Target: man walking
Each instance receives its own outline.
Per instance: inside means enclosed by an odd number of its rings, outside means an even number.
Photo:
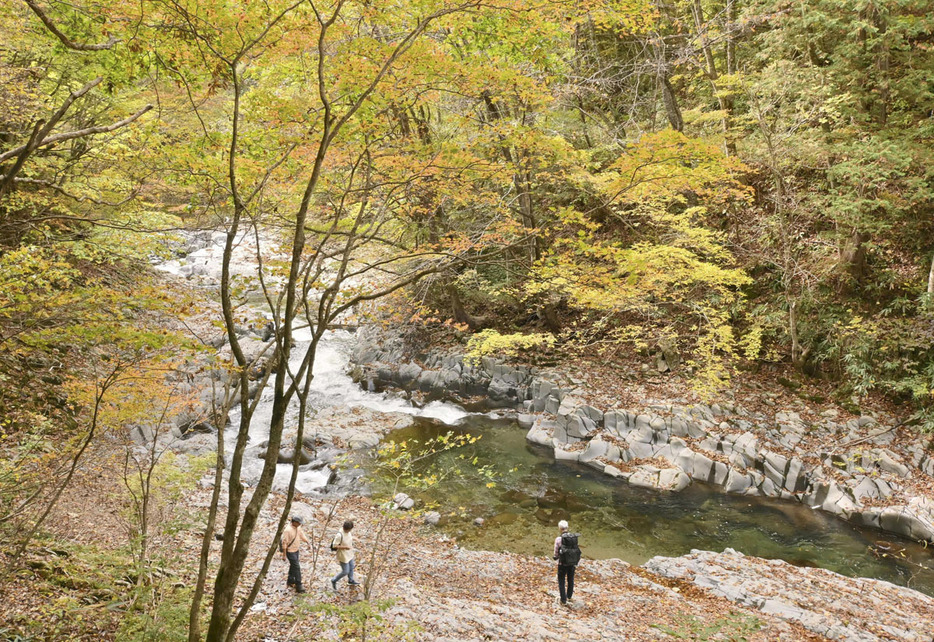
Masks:
[[[333,590],[338,591],[337,582],[342,578],[347,576],[349,585],[354,586],[359,585],[354,576],[355,562],[354,557],[353,538],[351,532],[354,526],[353,520],[346,520],[341,531],[336,534],[331,543],[331,549],[337,552],[337,559],[342,571],[330,580]]]
[[[558,561],[557,574],[559,589],[560,603],[565,606],[572,598],[574,590],[574,581],[576,566],[581,558],[581,553],[578,543],[578,534],[568,532],[568,521],[562,520],[558,524],[559,534],[554,543],[554,559]]]
[[[284,531],[281,538],[281,548],[283,559],[287,559],[289,563],[287,586],[294,587],[297,593],[305,593],[302,583],[301,572],[299,560],[299,552],[302,542],[310,543],[302,529],[303,519],[297,515],[292,515],[290,524]]]

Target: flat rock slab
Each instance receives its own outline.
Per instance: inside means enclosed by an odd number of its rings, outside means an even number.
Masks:
[[[765,560],[746,556],[727,548],[722,554],[705,551],[693,551],[688,555],[676,558],[655,557],[645,564],[645,568],[664,577],[686,580],[739,604],[802,626],[808,630],[831,639],[846,642],[868,642],[896,640],[902,642],[931,642],[934,631],[934,599],[919,592],[878,580],[859,578],[847,578],[825,569],[796,567],[780,560]]]
[[[409,426],[414,420],[410,414],[395,412],[382,412],[363,407],[336,406],[322,410],[305,428],[305,437],[319,435],[329,440],[336,440],[345,447],[353,449],[363,449],[376,446],[385,434],[393,430]],[[285,439],[290,438],[294,443],[294,436],[286,435],[283,440],[284,443],[290,443]]]

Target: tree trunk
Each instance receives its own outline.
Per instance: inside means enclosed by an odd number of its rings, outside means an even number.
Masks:
[[[800,366],[801,354],[797,326],[797,301],[788,299],[789,317],[789,332],[792,344],[791,351],[792,363],[796,368]]]
[[[457,288],[451,283],[447,288],[451,301],[452,307],[452,311],[455,321],[465,324],[473,331],[480,329],[487,319],[475,317],[469,314],[464,307],[459,295]]]
[[[932,256],[932,260],[928,278],[927,293],[930,294],[934,294],[934,256]]]
[[[718,104],[723,114],[721,121],[725,139],[725,148],[727,155],[736,156],[736,148],[735,143],[731,138],[732,99],[724,95],[720,91],[717,83],[719,76],[711,47],[706,35],[706,27],[700,0],[692,0],[691,8],[697,33],[702,49],[706,65],[705,73],[717,98]]]
[[[231,394],[229,384],[225,383],[225,388],[223,412],[218,412],[216,404],[212,404],[212,419],[217,430],[216,449],[216,460],[213,490],[201,546],[198,577],[189,613],[189,642],[199,642],[201,638],[201,628],[200,624],[201,606],[207,576],[210,547],[216,522],[220,491],[223,482],[224,460],[224,430],[230,405]]]
[[[726,16],[726,56],[727,74],[733,74],[736,72],[735,49],[735,40],[733,35],[735,27],[736,15],[736,0],[726,0],[725,10]]]
[[[561,325],[558,314],[558,303],[554,302],[549,302],[544,304],[541,313],[542,318],[545,323],[547,329],[552,332],[558,334],[561,330]]]
[[[840,267],[843,277],[843,281],[840,289],[842,293],[851,293],[858,287],[863,280],[866,270],[866,260],[867,252],[865,244],[870,238],[867,233],[854,230],[846,242],[840,256]]]
[[[662,82],[663,100],[669,122],[676,131],[683,131],[683,118],[672,86],[668,76],[667,71],[664,71],[661,78]]]

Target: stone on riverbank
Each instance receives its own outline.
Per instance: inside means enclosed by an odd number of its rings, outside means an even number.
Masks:
[[[629,483],[635,486],[663,490],[680,491],[692,483],[690,477],[681,470],[677,468],[660,469],[649,465],[638,466],[628,479]]]
[[[645,564],[645,568],[664,577],[685,580],[739,604],[802,626],[814,633],[843,642],[871,642],[896,640],[900,642],[930,642],[934,625],[934,599],[911,589],[896,586],[887,582],[863,578],[846,578],[825,569],[796,567],[779,560],[764,560],[745,556],[727,548],[722,554],[705,551],[693,551],[688,555],[676,558],[655,557]]]
[[[815,423],[796,410],[776,408],[771,418],[732,402],[686,405],[656,403],[641,411],[613,408],[604,411],[586,403],[577,384],[558,373],[546,377],[530,368],[510,366],[485,357],[479,365],[467,366],[461,355],[443,349],[419,355],[419,364],[410,365],[404,340],[399,337],[382,339],[379,345],[362,336],[354,355],[360,379],[371,379],[382,385],[399,385],[401,380],[427,381],[429,391],[442,396],[485,394],[489,405],[517,408],[529,442],[551,448],[557,460],[577,461],[633,483],[659,488],[658,480],[644,472],[634,474],[616,463],[642,459],[667,461],[691,480],[716,486],[728,492],[797,501],[861,525],[934,542],[934,515],[919,498],[903,495],[915,474],[934,475],[934,456],[912,443],[904,453],[893,440],[892,421],[870,415],[842,421],[838,411],[823,413]],[[662,486],[674,490],[685,486],[676,474]]]

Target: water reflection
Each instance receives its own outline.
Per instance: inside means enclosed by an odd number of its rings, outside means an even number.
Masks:
[[[655,555],[678,556],[695,549],[721,551],[728,546],[749,555],[786,560],[796,565],[822,567],[850,576],[875,577],[934,595],[934,573],[916,565],[934,566],[932,552],[919,545],[874,531],[860,529],[834,517],[797,504],[764,499],[730,496],[696,484],[679,493],[665,493],[632,487],[579,464],[555,461],[548,450],[525,442],[525,432],[512,421],[470,415],[455,429],[483,435],[474,447],[481,462],[494,464],[498,474],[496,487],[490,490],[481,483],[445,482],[417,496],[426,504],[436,506],[443,516],[440,527],[466,547],[550,556],[555,526],[560,519],[568,519],[573,530],[583,533],[581,543],[585,556],[593,558],[619,558],[638,565]],[[390,439],[426,439],[452,428],[426,419],[418,419],[414,426],[391,434]],[[872,551],[888,546],[897,559],[881,559]],[[483,528],[472,525],[477,516],[485,519]]]

